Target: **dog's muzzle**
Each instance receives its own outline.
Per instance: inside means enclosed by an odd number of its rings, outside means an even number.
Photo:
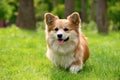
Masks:
[[[67,39],[58,38],[58,44],[63,44],[65,42],[69,40],[69,37],[65,38]]]

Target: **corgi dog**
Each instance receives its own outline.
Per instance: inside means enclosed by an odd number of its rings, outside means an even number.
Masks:
[[[66,18],[68,19],[59,19],[59,17],[54,15],[51,13],[45,13],[44,17],[45,21],[46,31],[47,50],[46,55],[49,60],[56,65],[56,66],[66,68],[64,69],[69,69],[72,73],[76,73],[82,69],[83,67],[83,62],[84,64],[89,57],[89,50],[86,38],[83,33],[82,34],[80,27],[81,29],[81,20],[79,14],[80,13],[75,12],[73,13]]]

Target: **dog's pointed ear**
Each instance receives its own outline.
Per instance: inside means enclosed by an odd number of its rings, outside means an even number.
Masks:
[[[49,13],[45,13],[44,17],[46,25],[47,24],[48,25],[52,25],[55,20],[59,18],[58,17],[53,15],[54,14]]]
[[[75,12],[73,13],[66,18],[75,25],[76,25],[76,26],[80,24],[81,20],[78,12]]]

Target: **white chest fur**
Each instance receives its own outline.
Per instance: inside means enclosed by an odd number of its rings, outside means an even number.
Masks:
[[[75,61],[74,57],[74,53],[70,53],[65,55],[60,55],[57,53],[52,52],[54,51],[48,50],[47,54],[46,54],[49,59],[57,66],[58,66],[62,67],[67,68],[71,65],[73,61]]]

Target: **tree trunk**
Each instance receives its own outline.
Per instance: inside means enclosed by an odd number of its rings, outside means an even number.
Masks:
[[[86,13],[87,9],[86,11],[86,0],[81,0],[81,9],[82,7],[81,14],[81,18],[83,22],[87,22]]]
[[[96,20],[98,28],[98,32],[101,33],[107,34],[108,33],[108,29],[107,18],[107,0],[97,0],[97,6],[96,10],[97,8],[96,13],[97,17],[96,15]]]
[[[96,21],[96,17],[95,19],[96,15],[96,0],[92,0],[91,8],[91,12],[90,15],[91,13],[90,20],[95,21]]]
[[[65,0],[65,18],[67,18],[67,16],[74,12],[75,6],[75,0]]]
[[[18,14],[16,23],[18,27],[19,26],[21,28],[30,29],[31,30],[35,30],[36,28],[35,21],[36,23],[35,18],[34,7],[33,3],[34,4],[33,0],[19,0],[19,3]]]

